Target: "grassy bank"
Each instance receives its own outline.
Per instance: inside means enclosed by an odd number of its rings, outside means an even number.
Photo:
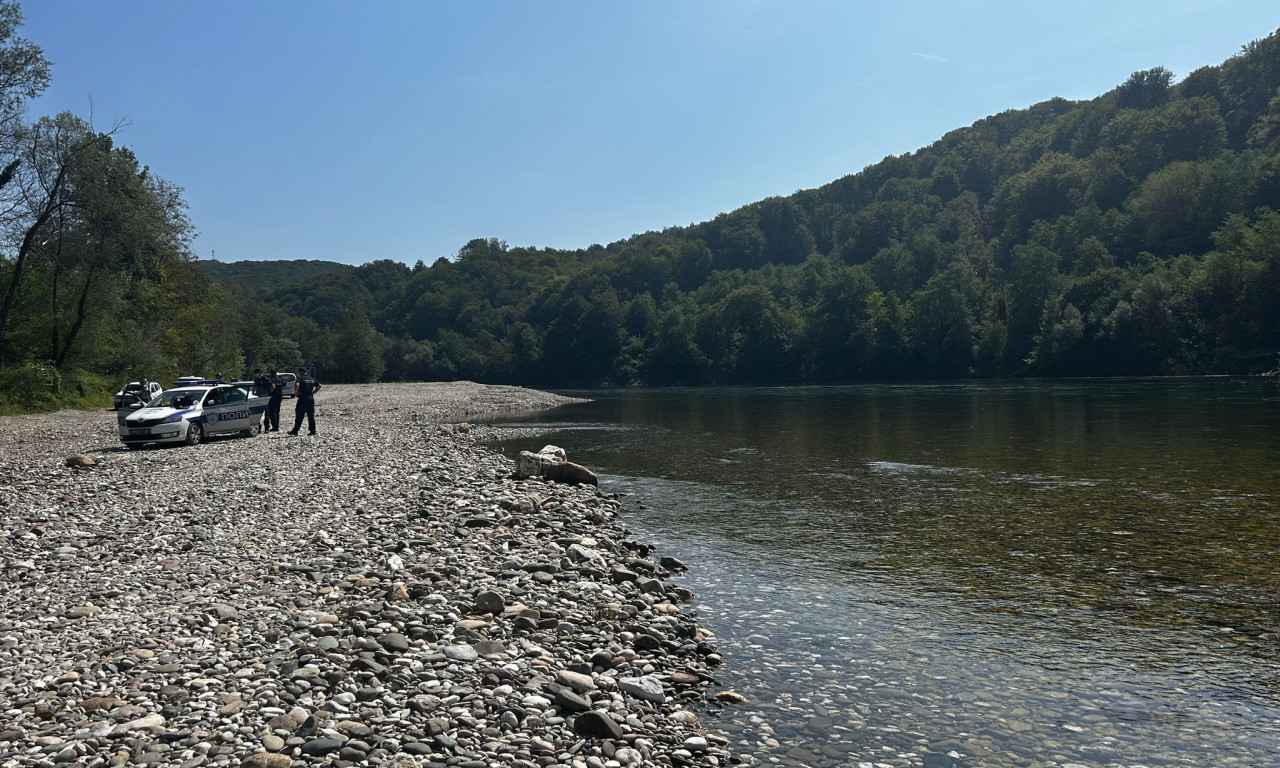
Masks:
[[[52,366],[37,364],[0,368],[0,414],[49,412],[69,408],[109,407],[112,403],[112,396],[119,387],[118,377],[107,377],[81,370],[59,371]]]

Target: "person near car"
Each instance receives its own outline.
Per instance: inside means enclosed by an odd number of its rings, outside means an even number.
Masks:
[[[268,431],[279,431],[280,411],[282,401],[284,394],[284,384],[278,376],[278,372],[273,369],[267,378],[270,386],[267,413]]]
[[[253,387],[252,394],[256,397],[262,397],[269,396],[271,387],[270,383],[261,368],[256,368],[253,372]]]
[[[321,390],[321,384],[309,375],[305,368],[299,368],[296,384],[296,390],[295,424],[289,435],[297,436],[305,416],[308,423],[308,435],[315,435],[314,396]]]

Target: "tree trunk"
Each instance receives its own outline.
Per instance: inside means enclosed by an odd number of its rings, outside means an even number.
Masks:
[[[93,280],[93,271],[91,270],[86,277],[85,283],[77,307],[76,319],[69,330],[61,351],[61,356],[55,359],[56,369],[62,370],[74,342],[84,323],[87,312],[87,300],[90,293]]]
[[[51,301],[51,311],[52,317],[51,328],[51,355],[49,359],[56,361],[59,357],[59,331],[60,323],[58,301],[58,287],[60,268],[56,263],[52,272]]]
[[[2,304],[0,304],[0,364],[4,364],[3,353],[7,327],[11,311],[17,297],[27,259],[34,245],[39,231],[61,204],[56,197],[51,196],[35,222],[26,230],[15,260],[13,274]],[[58,177],[58,186],[61,187],[62,173]]]
[[[20,287],[27,259],[36,242],[37,237],[41,229],[53,215],[61,210],[64,202],[62,195],[70,164],[75,156],[92,145],[96,138],[92,136],[73,147],[65,154],[60,154],[58,170],[51,184],[45,187],[45,197],[41,209],[34,222],[25,232],[14,263],[14,271],[4,298],[0,306],[0,367],[4,364],[4,351],[9,319]],[[13,162],[0,175],[7,175],[11,178],[18,166]]]

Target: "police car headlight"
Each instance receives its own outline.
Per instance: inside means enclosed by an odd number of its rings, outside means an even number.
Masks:
[[[181,414],[174,414],[162,420],[159,424],[165,424],[176,423],[181,421],[183,417]]]

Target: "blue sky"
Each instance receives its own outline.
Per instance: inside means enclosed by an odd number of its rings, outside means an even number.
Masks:
[[[1198,66],[1218,63],[1280,27],[1280,4],[1272,0],[1010,2],[996,1],[679,0],[648,2],[492,2],[236,0],[221,2],[26,0],[24,36],[41,45],[53,63],[53,87],[31,107],[33,115],[72,110],[104,128],[125,119],[120,139],[159,175],[184,187],[196,228],[198,256],[222,261],[307,258],[358,264],[383,257],[411,263],[451,256],[470,238],[495,237],[516,245],[576,248],[706,219],[759,199],[822,185],[890,155],[909,152],[984,116],[1054,97],[1093,98],[1140,69],[1166,65],[1179,78]]]

